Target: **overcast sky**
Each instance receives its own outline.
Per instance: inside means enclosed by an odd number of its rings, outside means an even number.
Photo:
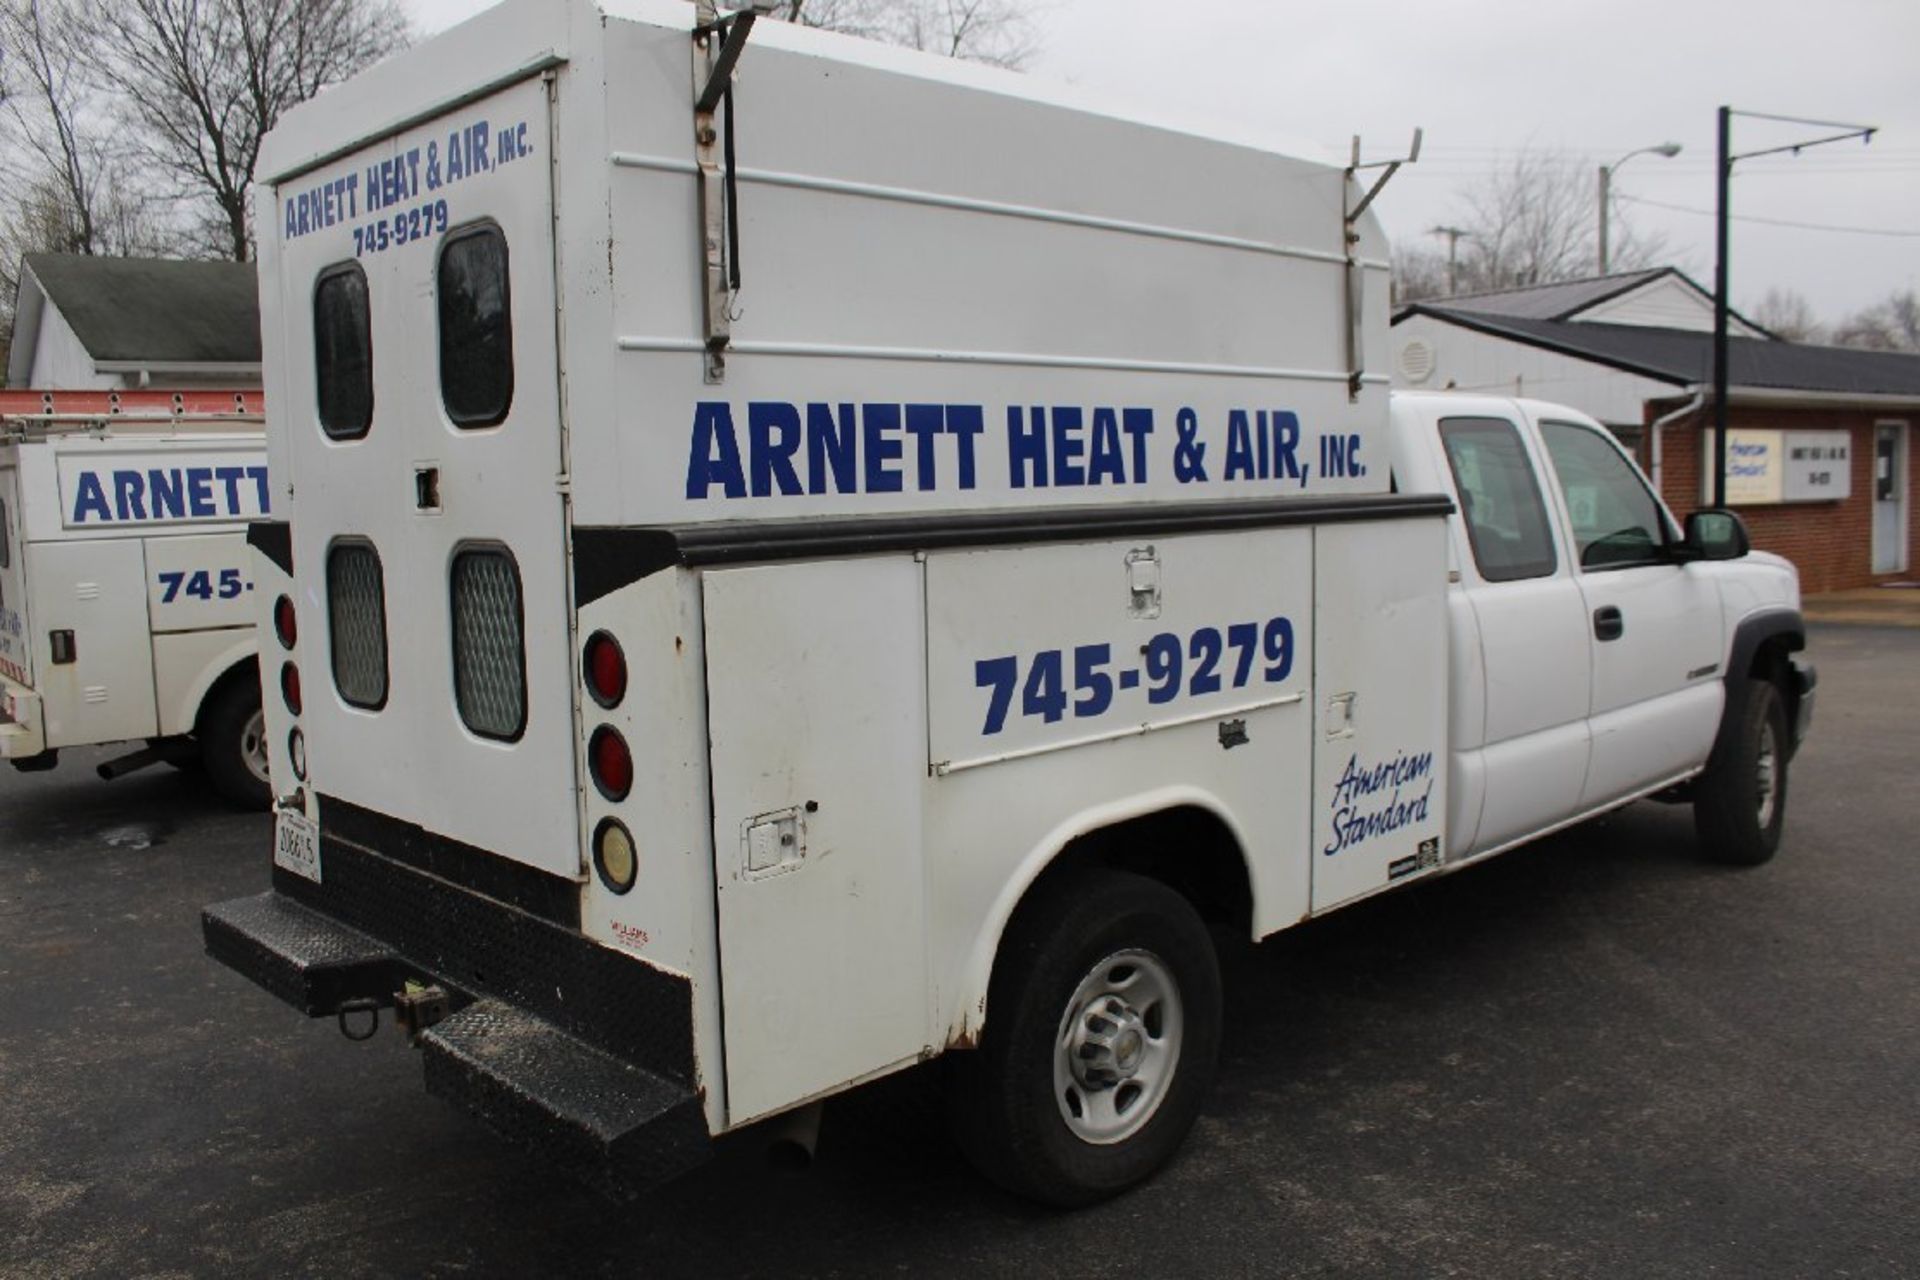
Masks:
[[[1597,168],[1637,148],[1671,140],[1685,147],[1677,158],[1637,156],[1614,179],[1626,222],[1667,235],[1675,264],[1712,288],[1715,113],[1717,107],[1873,125],[1882,131],[1869,146],[1853,141],[1739,164],[1733,187],[1732,294],[1736,307],[1756,301],[1770,286],[1796,290],[1830,323],[1899,289],[1920,288],[1920,0],[1608,0],[1605,4],[1566,0],[1346,0],[1308,5],[1247,0],[1035,0],[1044,42],[1029,71],[1179,114],[1234,121],[1239,129],[1307,142],[1328,159],[1344,159],[1354,133],[1362,134],[1368,155],[1396,154],[1417,124],[1427,132],[1421,161],[1402,170],[1379,200],[1380,215],[1394,240],[1439,245],[1426,229],[1463,215],[1457,193],[1524,147],[1574,152]],[[403,0],[420,30],[429,33],[489,6],[490,0]],[[1820,135],[1760,121],[1735,120],[1735,153]],[[1779,226],[1758,219],[1855,230]]]

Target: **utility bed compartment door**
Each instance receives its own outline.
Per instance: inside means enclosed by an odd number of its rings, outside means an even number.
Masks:
[[[26,611],[24,525],[19,506],[18,469],[14,465],[0,466],[0,674],[28,687],[33,684]]]
[[[921,565],[902,556],[707,572],[704,587],[711,766],[730,1122],[737,1125],[919,1053],[927,1044],[929,1016],[921,834],[926,742]]]
[[[54,747],[150,737],[157,732],[153,662],[146,610],[145,562],[139,538],[108,539],[35,544],[27,584],[35,602],[33,625],[43,644],[38,673],[47,746]],[[54,631],[72,632],[73,662],[54,663],[47,637]]]
[[[1315,741],[1313,845],[1313,910],[1319,912],[1438,867],[1444,859],[1448,684],[1447,568],[1443,530],[1435,519],[1322,526],[1315,531]]]

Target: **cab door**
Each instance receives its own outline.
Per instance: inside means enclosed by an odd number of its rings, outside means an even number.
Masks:
[[[1493,850],[1557,823],[1577,810],[1588,768],[1589,653],[1583,597],[1560,544],[1528,438],[1517,422],[1500,415],[1442,417],[1437,427],[1461,516],[1454,524],[1467,615],[1455,608],[1455,647],[1479,660],[1478,680],[1456,684],[1456,697],[1476,686],[1484,703],[1481,717],[1454,716],[1455,725],[1480,721],[1480,733],[1453,743],[1453,768],[1461,775],[1454,794],[1482,796],[1477,824],[1468,813],[1454,815],[1453,858]]]
[[[1539,420],[1538,431],[1551,462],[1555,493],[1566,528],[1584,608],[1592,673],[1590,713],[1591,757],[1580,807],[1593,808],[1675,778],[1704,762],[1713,742],[1724,692],[1722,611],[1714,581],[1695,567],[1675,561],[1667,549],[1676,536],[1673,522],[1617,442],[1600,426],[1567,418]]]
[[[314,791],[558,875],[579,874],[562,436],[558,391],[549,86],[534,77],[276,188],[288,403],[281,409],[292,469],[292,529],[302,637],[314,637],[303,720]]]

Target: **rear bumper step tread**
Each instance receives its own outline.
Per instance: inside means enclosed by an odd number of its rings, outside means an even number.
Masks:
[[[709,1140],[701,1100],[691,1089],[629,1064],[582,1041],[529,1012],[497,1000],[483,999],[446,1018],[420,1036],[428,1091],[470,1111],[507,1140],[553,1162],[611,1198],[626,1200],[708,1158]]]
[[[271,890],[258,895],[217,903],[202,910],[203,937],[209,954],[313,1017],[334,1014],[345,1000],[372,998],[388,1003],[398,983],[398,958],[393,950],[371,937],[302,906]]]

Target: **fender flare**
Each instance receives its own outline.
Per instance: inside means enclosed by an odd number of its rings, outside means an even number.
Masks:
[[[209,693],[247,663],[257,661],[258,649],[256,636],[251,629],[245,629],[241,638],[223,648],[204,664],[195,678],[175,701],[175,717],[170,723],[190,726],[184,732],[190,733],[197,730],[200,714]]]
[[[1037,880],[1076,841],[1101,830],[1182,807],[1200,809],[1219,821],[1232,838],[1250,886],[1257,884],[1243,829],[1219,797],[1198,787],[1183,784],[1155,789],[1083,809],[1065,818],[1028,851],[1005,881],[977,930],[972,946],[957,975],[956,991],[949,1001],[944,1043],[946,1049],[978,1046],[986,1022],[988,993],[999,948],[1012,915]]]
[[[1800,609],[1781,606],[1763,609],[1747,615],[1736,624],[1722,678],[1726,691],[1721,718],[1710,759],[1719,760],[1727,744],[1738,712],[1737,693],[1741,682],[1747,679],[1756,654],[1766,645],[1778,641],[1791,653],[1804,649],[1806,642],[1805,622]],[[1782,689],[1783,698],[1791,699],[1797,694],[1793,688]],[[1791,723],[1793,709],[1789,705],[1788,714]]]

